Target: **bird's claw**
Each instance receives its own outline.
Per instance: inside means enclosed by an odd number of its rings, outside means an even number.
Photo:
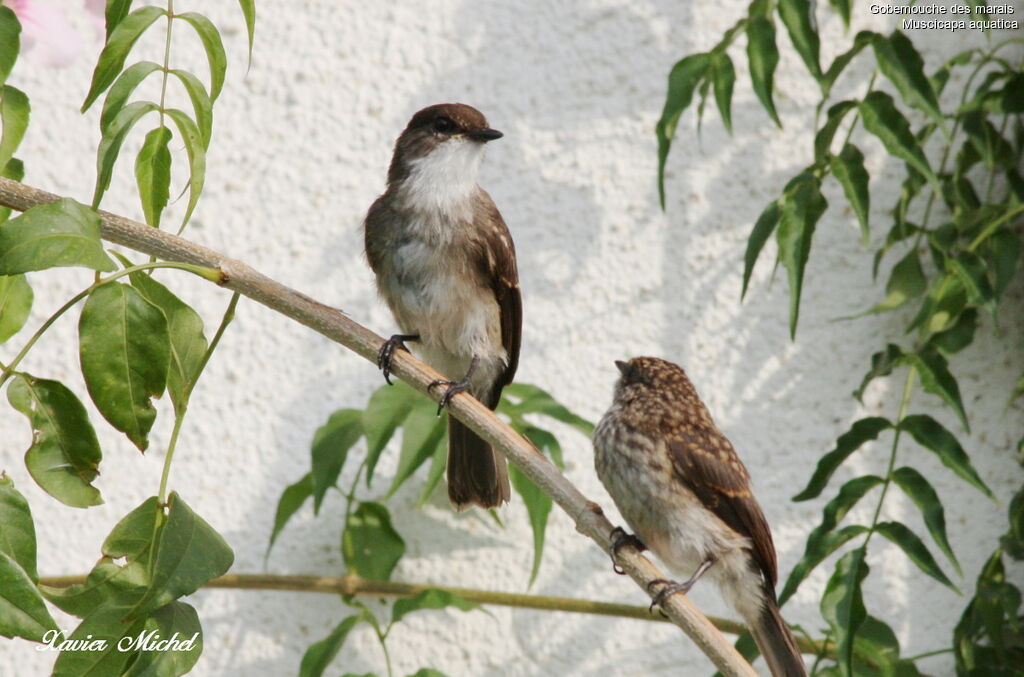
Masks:
[[[409,350],[404,341],[413,339],[409,335],[395,334],[384,342],[378,352],[377,359],[377,367],[382,370],[385,380],[388,385],[394,385],[390,379],[391,369],[391,362],[396,350],[400,349],[409,352]]]
[[[616,563],[618,552],[624,545],[631,545],[641,552],[647,548],[636,535],[627,533],[623,528],[617,526],[611,532],[609,536],[611,540],[610,551],[610,555],[612,560],[613,570],[616,574],[624,575],[625,571]]]
[[[437,415],[440,416],[443,410],[448,404],[453,396],[459,393],[468,392],[470,387],[469,379],[465,378],[458,381],[447,379],[439,379],[430,383],[428,387],[428,392],[432,390],[436,387],[444,386],[448,386],[448,388],[438,401]]]
[[[687,593],[692,587],[694,581],[686,581],[681,583],[666,579],[654,579],[647,584],[647,589],[650,593],[654,585],[664,585],[653,598],[649,608],[649,613],[653,613],[654,607],[657,606],[661,607],[668,598],[677,593]]]

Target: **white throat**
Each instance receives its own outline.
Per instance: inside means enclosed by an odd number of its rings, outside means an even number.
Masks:
[[[416,211],[451,213],[464,209],[477,188],[477,179],[484,154],[484,145],[464,137],[455,137],[442,142],[428,154],[409,163],[410,173],[402,182],[402,193],[407,204]]]

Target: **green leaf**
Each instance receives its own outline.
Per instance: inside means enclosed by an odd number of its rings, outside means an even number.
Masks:
[[[140,559],[150,548],[153,543],[153,535],[158,524],[163,524],[163,516],[158,497],[152,496],[122,518],[108,534],[101,547],[101,552],[107,557],[114,559],[123,557],[132,560]]]
[[[807,500],[818,497],[837,468],[854,452],[866,443],[875,440],[881,432],[893,428],[892,423],[887,419],[880,417],[867,417],[854,422],[849,430],[837,439],[835,448],[820,459],[814,472],[806,488],[791,499],[797,502]]]
[[[10,556],[5,552],[0,552],[0,635],[7,637],[20,637],[34,641],[42,641],[46,632],[59,633],[59,629],[46,607],[43,599],[29,574]]]
[[[867,313],[878,313],[891,311],[902,306],[909,301],[921,295],[925,290],[927,284],[916,247],[912,248],[893,268],[886,286],[886,297],[879,303],[867,311]]]
[[[904,160],[915,170],[924,176],[936,186],[938,182],[917,140],[911,131],[909,122],[895,106],[892,97],[880,91],[873,91],[865,97],[859,106],[865,129],[877,137],[891,155]]]
[[[863,30],[858,32],[850,48],[836,57],[824,74],[820,82],[823,95],[823,103],[828,97],[832,88],[840,75],[859,53],[872,42],[876,34],[870,31]]]
[[[460,596],[449,591],[437,589],[427,589],[411,597],[398,599],[393,605],[391,623],[397,623],[409,613],[420,610],[437,610],[449,607],[454,607],[464,611],[469,611],[480,608],[480,604],[466,600]]]
[[[870,196],[868,188],[869,176],[864,167],[864,157],[858,148],[852,144],[846,143],[839,156],[832,156],[830,164],[833,174],[842,186],[846,196],[858,218],[861,227],[862,237],[862,244],[866,245],[870,236],[869,223]]]
[[[75,395],[62,384],[56,381],[37,379],[28,375],[16,375],[8,388],[8,398],[12,406],[29,418],[33,432],[32,443],[25,456],[26,466],[33,478],[41,488],[55,498],[72,507],[87,507],[103,503],[100,492],[90,484],[98,474],[97,469],[102,456],[95,433],[89,422],[85,408]]]
[[[732,133],[731,104],[735,80],[735,71],[731,58],[723,51],[711,53],[711,65],[714,84],[714,92],[716,103],[726,129],[730,134]]]
[[[850,0],[829,0],[829,4],[833,7],[843,20],[844,26],[848,29],[850,24],[851,8]]]
[[[529,414],[541,414],[569,425],[588,437],[593,435],[594,424],[573,413],[555,399],[546,391],[534,385],[519,383],[507,385],[503,394],[506,396],[498,410],[511,416],[519,416]],[[512,403],[507,397],[513,398],[519,401]]]
[[[133,615],[140,616],[159,608],[185,595],[191,594],[209,581],[227,572],[233,561],[233,553],[230,547],[210,525],[192,511],[176,492],[171,492],[168,502],[167,520],[158,537],[152,572],[152,584],[146,594],[135,606],[132,611]]]
[[[901,31],[897,30],[888,36],[876,35],[872,41],[873,48],[879,68],[884,75],[890,80],[907,104],[924,112],[941,127],[945,123],[940,110],[936,95],[928,78],[925,74],[923,61],[913,44]]]
[[[169,72],[176,76],[181,82],[189,96],[194,110],[196,123],[202,139],[204,149],[208,149],[212,134],[213,115],[212,110],[212,101],[204,86],[194,74],[183,70],[173,69]]]
[[[433,456],[439,442],[444,439],[446,428],[446,418],[441,418],[436,415],[436,405],[431,401],[419,397],[412,410],[403,423],[403,436],[400,456],[393,480],[386,496],[390,498],[407,479],[427,460]]]
[[[956,380],[949,371],[946,359],[935,350],[926,347],[914,353],[905,354],[904,360],[914,368],[920,378],[924,390],[939,397],[956,412],[965,430],[970,431],[969,426]]]
[[[812,239],[817,222],[829,205],[820,191],[820,181],[816,178],[810,178],[798,184],[784,196],[778,229],[776,233],[780,260],[787,270],[790,289],[790,335],[795,339],[805,266],[809,256]]]
[[[955,354],[972,343],[979,321],[979,314],[976,309],[970,308],[962,312],[953,326],[932,336],[927,342],[945,355]]]
[[[238,0],[243,13],[247,31],[248,39],[248,59],[251,64],[256,14],[254,0]]]
[[[358,508],[348,515],[342,537],[342,551],[348,571],[368,579],[389,580],[391,573],[405,552],[405,542],[392,526],[388,510],[384,505],[372,502],[360,502]]]
[[[969,302],[974,305],[985,308],[992,314],[995,315],[995,293],[988,278],[988,270],[984,261],[976,255],[969,252],[961,252],[956,257],[948,258],[947,263],[948,270],[957,276],[965,288]]]
[[[408,416],[416,397],[415,390],[401,382],[391,386],[382,386],[373,393],[363,414],[362,426],[366,436],[368,445],[366,461],[367,466],[366,483],[370,486],[376,465],[383,450],[393,435],[395,430]]]
[[[521,427],[514,425],[512,427],[523,435],[539,450],[550,458],[559,468],[564,470],[564,461],[561,446],[556,437],[548,431],[530,425],[526,425]]]
[[[861,585],[869,570],[865,560],[867,551],[863,546],[845,554],[837,563],[833,574],[827,584],[820,603],[821,613],[832,629],[836,643],[837,665],[842,676],[853,676],[853,651],[854,639],[866,616],[861,589]]]
[[[278,536],[292,516],[300,509],[311,496],[313,491],[312,473],[306,473],[301,479],[285,488],[280,497],[276,509],[273,527],[267,549],[266,556],[268,556],[271,549]]]
[[[157,413],[149,398],[161,396],[165,389],[170,358],[170,347],[167,322],[162,311],[147,301],[143,295],[130,286],[115,282],[98,286],[88,297],[79,322],[80,356],[82,371],[90,396],[102,415],[117,429],[123,432],[143,452],[148,446],[148,435]]]
[[[923,572],[957,592],[959,591],[943,572],[925,545],[916,534],[900,522],[881,522],[876,525],[876,531],[901,548],[911,561],[919,567]]]
[[[791,41],[813,77],[820,82],[822,75],[819,60],[820,43],[814,13],[814,4],[809,0],[779,0],[778,5],[779,15],[789,34]]]
[[[39,581],[36,566],[36,536],[30,508],[24,497],[14,486],[13,480],[0,471],[0,553],[6,554],[26,573],[33,583]]]
[[[775,27],[769,16],[750,16],[746,27],[747,39],[747,53],[753,89],[763,106],[777,126],[782,127],[773,100],[773,82],[775,70],[779,60],[779,55],[775,38]]]
[[[176,601],[153,612],[143,624],[142,633],[156,632],[154,639],[160,648],[159,640],[172,640],[177,633],[176,644],[169,645],[175,648],[138,651],[136,660],[124,674],[124,677],[176,677],[188,673],[197,662],[202,652],[203,646],[202,628],[196,611],[191,605]]]
[[[126,105],[115,117],[107,128],[103,130],[103,135],[97,151],[97,175],[92,204],[94,209],[98,208],[104,194],[110,186],[114,167],[122,145],[127,135],[134,126],[142,117],[151,112],[155,112],[159,109],[154,103],[146,101],[137,101]]]
[[[90,615],[101,605],[121,607],[122,613],[127,613],[129,608],[142,598],[150,584],[146,562],[132,561],[123,566],[116,565],[109,557],[104,557],[97,562],[84,583],[64,588],[57,588],[41,585],[39,589],[48,600],[63,611],[84,618]]]
[[[429,668],[422,668],[415,673],[409,675],[408,677],[447,677],[445,674],[435,669]]]
[[[688,56],[676,63],[670,72],[668,80],[668,89],[661,117],[656,126],[656,133],[658,141],[658,176],[659,198],[663,210],[665,206],[664,181],[664,170],[670,148],[680,116],[691,103],[694,91],[698,84],[708,73],[710,61],[708,53],[700,53]]]
[[[302,659],[299,677],[320,677],[341,649],[350,631],[358,624],[365,621],[365,610],[361,613],[349,616],[342,620],[330,634],[324,639],[311,645],[306,651]]]
[[[129,52],[142,33],[158,18],[168,13],[160,7],[147,6],[139,9],[126,16],[110,29],[110,14],[107,15],[109,35],[95,68],[89,91],[81,108],[81,112],[85,112],[102,92],[106,90],[120,73]]]
[[[553,502],[550,496],[542,491],[524,474],[514,466],[509,466],[511,484],[522,498],[528,514],[534,541],[534,556],[528,586],[529,588],[535,582],[541,564],[545,540],[546,529]]]
[[[447,436],[442,436],[438,441],[434,449],[431,459],[431,465],[428,471],[426,480],[424,481],[422,491],[417,503],[417,507],[421,507],[430,497],[438,485],[445,472],[448,451],[447,444]]]
[[[754,226],[748,239],[744,260],[744,270],[741,294],[741,300],[745,297],[752,272],[760,253],[771,234],[775,231],[781,216],[781,211],[778,201],[773,201],[762,212]]]
[[[993,273],[993,292],[996,298],[1000,298],[1009,286],[1014,277],[1021,255],[1022,250],[1020,236],[1008,228],[1002,228],[991,235],[980,244],[977,250],[986,261],[988,269]]]
[[[21,26],[17,17],[9,7],[0,6],[0,86],[4,83],[9,75],[17,59],[20,48],[20,40]]]
[[[110,36],[114,30],[128,14],[131,8],[132,0],[106,0],[105,17],[105,26],[106,40],[109,40]]]
[[[149,225],[159,228],[161,215],[169,200],[169,190],[171,175],[171,156],[167,146],[173,136],[168,128],[162,126],[152,130],[148,133],[136,159],[135,170],[137,185],[146,221]]]
[[[868,532],[867,527],[860,525],[849,525],[838,530],[832,531],[820,531],[816,528],[809,536],[803,557],[793,568],[778,599],[780,606],[794,594],[802,581],[826,558],[843,545],[857,536]]]
[[[99,607],[86,617],[71,634],[68,640],[88,643],[101,640],[93,651],[61,651],[57,658],[51,677],[99,677],[109,675],[122,675],[133,657],[133,653],[118,650],[118,642],[125,637],[136,637],[144,626],[144,619],[129,624],[123,620],[128,608],[111,605],[104,605]]]
[[[0,276],[0,343],[5,342],[19,331],[23,326],[29,315],[34,297],[32,289],[24,275],[14,275],[10,276]]]
[[[186,226],[190,219],[201,194],[205,180],[206,158],[206,152],[202,135],[195,122],[182,111],[177,109],[168,109],[165,114],[175,123],[184,142],[189,165],[189,201],[179,232]]]
[[[925,298],[917,315],[908,328],[908,332],[923,326],[927,332],[934,333],[945,331],[954,325],[960,314],[965,310],[967,303],[966,292],[958,277],[951,273],[947,273],[939,277],[933,278],[933,282]],[[932,248],[933,256],[938,258],[936,264],[945,267],[945,255]],[[936,229],[928,235],[934,240],[940,229]]]
[[[947,538],[943,505],[933,487],[918,471],[911,467],[905,466],[892,471],[892,479],[915,504],[920,509],[925,524],[936,543],[959,573],[960,566],[950,545]]]
[[[100,219],[96,213],[72,200],[64,198],[55,202],[30,208],[21,215],[9,221],[0,228],[0,274],[11,275],[62,266],[81,266],[104,272],[114,271],[117,266],[105,255],[100,237]]]
[[[142,61],[131,66],[119,75],[112,85],[104,101],[100,119],[100,126],[101,132],[106,133],[113,122],[124,108],[131,96],[138,86],[148,75],[162,69],[160,65],[151,61]]]
[[[0,168],[0,176],[17,181],[22,181],[24,177],[24,164],[19,158],[12,158],[7,162],[6,166]],[[11,207],[0,206],[0,226],[8,220],[12,211]]]
[[[929,415],[908,415],[899,425],[900,429],[910,433],[921,446],[935,453],[947,468],[994,500],[994,495],[978,475],[969,458],[954,436],[944,427]]]
[[[320,506],[327,491],[334,486],[347,458],[348,451],[359,439],[363,433],[362,412],[352,409],[342,409],[333,413],[325,424],[316,431],[311,447],[312,465],[312,494],[314,498],[314,513],[318,514]]]
[[[839,126],[849,111],[856,108],[858,102],[850,100],[846,100],[837,103],[830,107],[827,113],[827,118],[825,123],[815,136],[814,146],[816,162],[822,163],[830,153],[831,145]]]
[[[997,166],[1003,166],[1009,168],[1019,164],[1019,156],[1014,153],[1010,144],[1006,142],[992,123],[979,112],[974,111],[964,115],[962,127],[989,171],[994,171]]]
[[[209,64],[211,77],[210,96],[211,101],[216,101],[224,83],[226,68],[226,55],[220,35],[213,23],[204,16],[194,12],[186,12],[180,14],[176,14],[174,18],[183,20],[192,25],[204,46]]]
[[[0,136],[0,168],[5,167],[22,141],[29,122],[30,106],[27,96],[21,91],[9,85],[4,85],[0,90],[0,124],[2,124],[2,136]]]
[[[182,414],[186,408],[190,392],[199,376],[201,367],[207,350],[207,342],[203,330],[203,322],[199,314],[151,276],[141,271],[130,274],[131,285],[162,312],[167,322],[170,350],[170,360],[167,378],[167,390],[177,413]]]
[[[857,390],[853,394],[858,400],[862,400],[863,393],[869,383],[876,378],[887,376],[892,373],[893,369],[899,364],[904,354],[901,348],[894,344],[888,344],[885,350],[872,354],[871,361],[871,368],[865,376]]]

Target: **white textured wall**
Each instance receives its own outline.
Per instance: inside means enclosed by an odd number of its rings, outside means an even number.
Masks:
[[[505,216],[517,244],[526,310],[520,380],[540,385],[592,421],[609,405],[615,359],[653,353],[683,364],[754,476],[756,493],[773,527],[783,575],[794,565],[825,500],[796,504],[787,500],[806,482],[815,461],[851,421],[867,413],[895,416],[895,385],[878,381],[861,409],[849,395],[881,342],[900,335],[906,315],[832,323],[880,298],[851,213],[835,183],[826,183],[831,208],[819,226],[807,275],[800,333],[795,344],[788,339],[784,274],[769,284],[774,245],[769,243],[745,304],[738,304],[742,255],[750,224],[791,175],[808,162],[815,89],[783,38],[777,101],[786,130],[775,130],[750,91],[743,57],[738,59],[733,138],[726,135],[710,106],[700,140],[688,111],[669,163],[667,212],[656,206],[654,127],[662,106],[667,72],[679,56],[712,46],[747,3],[640,0],[508,3],[444,2],[259,2],[256,54],[250,73],[244,73],[245,38],[236,2],[187,3],[210,13],[225,31],[231,66],[216,116],[205,194],[187,236],[248,263],[388,335],[394,328],[362,256],[360,219],[382,187],[393,140],[415,109],[446,100],[478,106],[507,137],[491,145],[481,180]],[[374,367],[310,331],[246,300],[195,394],[172,471],[171,485],[225,536],[236,553],[234,572],[260,572],[276,500],[283,488],[307,471],[310,435],[338,407],[361,407],[382,379]],[[389,641],[397,676],[431,665],[451,675],[669,675],[710,673],[708,662],[670,625],[492,607],[488,613],[434,612],[408,618]],[[953,359],[975,434],[968,438],[932,396],[915,394],[913,410],[931,412],[965,440],[979,472],[1004,503],[990,503],[909,442],[901,456],[922,468],[945,498],[950,537],[969,579],[957,581],[966,591],[1005,524],[1005,502],[1022,480],[1009,447],[1023,434],[1020,408],[1005,409],[1006,396],[1024,365],[1020,285],[995,327],[987,317],[972,350]],[[21,415],[0,406],[0,463],[30,500],[38,530],[41,574],[86,573],[103,538],[119,517],[156,491],[171,420],[165,401],[144,458],[92,412],[106,453],[99,481],[107,504],[84,511],[63,507],[35,487],[20,459],[30,437]],[[442,495],[417,512],[414,493],[402,492],[390,503],[409,550],[394,576],[398,580],[524,592],[532,554],[526,514],[518,499],[503,512],[504,531],[480,513],[453,515]],[[306,645],[324,636],[348,610],[331,595],[204,590],[191,597],[204,625],[206,650],[194,674],[239,677],[294,674]],[[22,60],[11,81],[30,95],[34,114],[22,151],[29,183],[88,202],[92,188],[99,107],[79,116],[92,65],[87,56],[67,70],[46,70]],[[892,623],[908,655],[944,646],[965,601],[920,574],[896,549],[876,538],[871,547],[867,608]],[[645,596],[555,509],[536,593],[645,604]],[[304,510],[280,539],[267,567],[268,572],[338,575],[342,501],[332,494],[317,520]],[[76,357],[76,319],[64,318],[23,365],[33,373],[66,380],[84,398]],[[32,274],[37,296],[31,329],[91,277],[84,270]],[[616,516],[593,471],[589,441],[561,428],[569,478]],[[897,167],[866,140],[877,240],[897,188]],[[385,671],[376,641],[362,628],[353,634],[330,673]],[[53,659],[26,642],[0,641],[0,675],[44,675]],[[211,334],[229,295],[180,275],[161,275],[203,312]],[[814,573],[785,611],[789,620],[822,627],[816,603],[832,560]],[[127,150],[105,207],[138,218]],[[918,33],[930,66],[982,36]],[[825,497],[852,471],[883,473],[887,449],[875,444],[843,468]],[[848,41],[834,15],[822,9],[823,53],[829,58]],[[884,510],[925,534],[914,506],[894,495]],[[869,17],[865,3],[856,3],[856,26],[888,31],[895,19]],[[711,613],[726,614],[716,592],[700,585],[692,597]],[[868,69],[858,64],[838,89],[861,93]],[[923,663],[932,674],[952,674],[948,656]],[[139,50],[155,58],[163,41],[159,30]],[[0,347],[0,359],[9,360],[24,338]],[[394,451],[380,462],[385,478],[394,469]],[[174,53],[179,60],[186,46],[182,29]],[[853,516],[869,519],[869,499]]]

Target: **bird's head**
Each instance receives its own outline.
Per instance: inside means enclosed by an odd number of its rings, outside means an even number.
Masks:
[[[502,137],[503,133],[489,127],[486,118],[475,108],[461,103],[447,103],[430,106],[419,111],[413,116],[397,141],[388,178],[389,183],[412,181],[424,184],[423,188],[430,192],[446,193],[468,186],[475,186],[486,143]]]

